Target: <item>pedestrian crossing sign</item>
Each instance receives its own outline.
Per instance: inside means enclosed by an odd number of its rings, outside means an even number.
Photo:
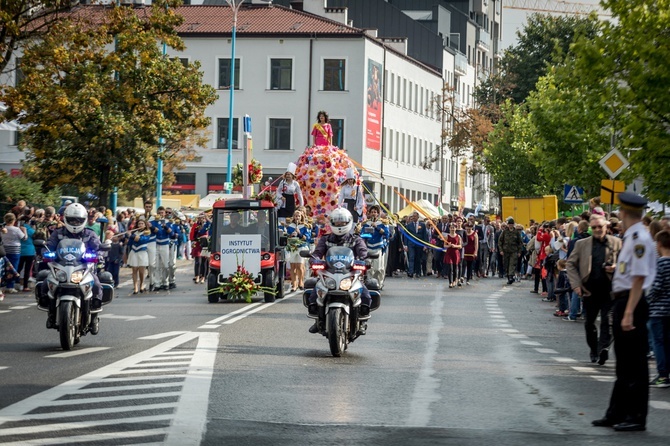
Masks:
[[[584,201],[583,196],[584,192],[583,188],[575,186],[569,185],[564,185],[564,202],[570,204],[582,204]]]

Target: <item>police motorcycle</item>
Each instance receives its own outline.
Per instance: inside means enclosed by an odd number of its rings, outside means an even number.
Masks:
[[[48,270],[41,270],[36,277],[35,295],[39,310],[49,312],[50,304],[55,310],[55,324],[51,327],[59,331],[61,347],[65,350],[70,350],[80,342],[80,338],[88,333],[95,335],[98,331],[97,323],[90,327],[92,320],[102,309],[91,310],[94,280],[93,276],[96,272],[96,265],[98,261],[98,253],[87,252],[85,243],[77,239],[63,239],[58,244],[55,252],[49,251],[46,247],[46,243],[42,240],[36,240],[34,245],[47,249],[42,255],[43,260],[48,266]],[[110,272],[99,272],[98,276],[101,284],[103,295],[102,305],[109,304],[114,298],[113,279]],[[47,281],[48,289],[47,295],[41,295],[43,281]],[[101,243],[100,250],[110,249]]]
[[[328,339],[330,350],[333,356],[340,357],[352,342],[361,335],[361,327],[370,319],[370,315],[362,316],[358,314],[361,303],[361,293],[366,270],[368,266],[365,261],[355,260],[354,253],[348,246],[333,246],[328,249],[324,260],[313,258],[308,250],[299,251],[302,258],[311,258],[311,269],[318,277],[309,279],[304,282],[303,304],[307,307],[310,305],[308,300],[313,288],[316,288],[319,315],[308,315],[308,317],[316,319],[320,333]],[[374,283],[366,283],[372,299],[370,311],[378,309],[381,301],[378,286]],[[368,253],[368,257],[376,255]]]

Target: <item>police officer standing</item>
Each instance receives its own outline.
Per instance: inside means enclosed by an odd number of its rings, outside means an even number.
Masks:
[[[622,248],[619,255],[612,284],[612,314],[614,345],[616,360],[616,379],[608,409],[604,418],[591,422],[595,426],[613,427],[617,431],[645,431],[649,394],[648,386],[649,376],[647,357],[648,346],[647,331],[648,307],[643,291],[651,286],[656,272],[656,254],[655,245],[650,235],[641,221],[647,202],[643,197],[630,193],[619,194],[621,217],[625,231]]]

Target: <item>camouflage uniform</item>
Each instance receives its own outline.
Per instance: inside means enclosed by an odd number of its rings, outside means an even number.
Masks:
[[[500,249],[503,253],[504,265],[504,270],[507,276],[510,281],[515,275],[519,256],[522,251],[523,243],[520,233],[515,229],[509,229],[509,227],[505,227],[502,231],[499,240]]]

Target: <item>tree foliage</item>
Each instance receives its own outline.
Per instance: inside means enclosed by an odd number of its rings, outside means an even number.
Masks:
[[[32,181],[24,177],[10,177],[5,171],[0,171],[0,202],[15,202],[19,200],[24,200],[29,203],[45,206],[52,205],[54,206],[60,203],[59,197],[61,194],[60,188],[52,188],[45,192],[41,183]]]
[[[204,132],[210,122],[203,112],[216,98],[214,88],[203,85],[199,62],[183,64],[178,60],[163,56],[160,42],[180,51],[185,46],[174,30],[184,20],[163,1],[155,1],[150,8],[80,6],[66,19],[60,21],[41,39],[25,45],[22,67],[25,78],[17,88],[8,88],[1,99],[9,106],[8,117],[28,126],[23,133],[20,147],[26,151],[25,172],[49,185],[76,184],[81,188],[96,190],[101,202],[105,204],[111,187],[153,189],[158,154],[173,168],[194,156],[194,147],[206,143]],[[170,6],[178,5],[181,0],[169,0]]]
[[[652,199],[667,203],[670,195],[670,88],[670,34],[668,26],[670,22],[670,0],[659,0],[652,2],[641,0],[605,0],[602,4],[612,12],[613,20],[601,23],[601,34],[595,39],[583,41],[575,50],[578,55],[575,74],[586,87],[607,84],[609,92],[606,98],[613,108],[624,114],[624,118],[614,123],[617,130],[616,146],[628,155],[631,165],[620,178],[629,181],[639,177],[643,177],[646,196]],[[588,95],[596,95],[597,91],[588,90]]]
[[[490,135],[483,152],[482,164],[492,178],[491,188],[498,197],[509,196],[530,196],[541,195],[547,192],[546,182],[540,170],[532,161],[534,148],[533,143],[535,130],[530,119],[525,105],[517,105],[509,100],[501,105],[499,119]]]
[[[69,0],[0,0],[0,73],[4,73],[13,54],[20,46],[40,37],[50,30],[60,19],[64,13],[70,10],[73,2]]]
[[[558,16],[547,14],[533,14],[528,17],[527,23],[521,32],[517,30],[518,44],[506,50],[501,61],[501,72],[506,84],[501,89],[503,93],[509,90],[509,96],[517,103],[523,102],[534,89],[538,79],[546,73],[548,67],[561,64],[569,52],[571,44],[581,37],[592,39],[598,34],[598,23],[595,16],[586,17],[568,16]],[[485,83],[484,88],[489,86]]]

